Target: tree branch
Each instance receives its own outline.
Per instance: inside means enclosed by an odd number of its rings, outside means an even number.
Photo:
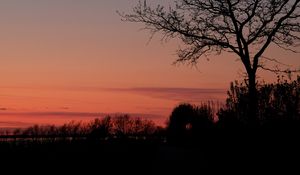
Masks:
[[[294,4],[289,12],[285,15],[281,17],[276,25],[276,26],[272,31],[268,37],[266,42],[265,43],[259,51],[254,57],[253,65],[253,69],[255,70],[257,69],[259,57],[262,56],[262,55],[266,49],[270,44],[272,41],[272,40],[276,33],[280,28],[282,24],[285,20],[289,18],[289,17],[295,10],[297,6],[300,1],[300,0],[296,0],[295,4]]]

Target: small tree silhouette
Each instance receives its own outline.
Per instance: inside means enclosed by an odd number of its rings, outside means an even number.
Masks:
[[[195,138],[199,136],[213,126],[213,111],[212,107],[207,104],[203,104],[199,106],[195,106],[190,104],[184,103],[185,104],[181,104],[174,109],[170,117],[167,130],[168,128],[169,139],[172,143],[173,141],[178,142],[185,141],[188,139]]]

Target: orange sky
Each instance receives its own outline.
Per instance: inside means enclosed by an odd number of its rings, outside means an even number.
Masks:
[[[155,37],[148,45],[149,34],[145,31],[140,31],[141,25],[121,22],[116,10],[128,12],[136,1],[130,0],[112,0],[108,1],[86,0],[43,0],[39,1],[23,0],[2,0],[0,4],[0,58],[1,62],[0,77],[0,127],[20,125],[20,123],[54,123],[59,124],[68,120],[77,119],[79,113],[88,118],[89,113],[112,113],[119,112],[141,114],[151,114],[154,118],[160,115],[160,121],[164,121],[171,111],[172,107],[180,102],[192,102],[197,103],[211,99],[224,101],[224,94],[217,90],[208,92],[209,89],[227,89],[229,82],[236,79],[242,79],[243,68],[233,55],[212,56],[208,62],[205,58],[200,60],[197,68],[184,65],[177,66],[171,65],[176,58],[175,52],[180,43],[173,41],[166,43],[162,43],[159,36]],[[276,48],[270,48],[267,54],[299,69],[299,54],[291,54]],[[275,76],[269,73],[259,75],[267,81],[274,80]],[[190,94],[189,88],[198,89]]]

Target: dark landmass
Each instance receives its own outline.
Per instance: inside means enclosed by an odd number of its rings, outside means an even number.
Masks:
[[[299,142],[299,135],[293,131],[285,132],[272,130],[255,132],[251,131],[222,131],[211,133],[210,136],[203,139],[191,140],[181,143],[174,144],[166,143],[164,139],[128,139],[91,140],[80,138],[71,140],[67,139],[59,140],[54,141],[48,138],[41,138],[33,140],[29,139],[21,139],[14,141],[0,142],[1,164],[1,171],[15,173],[20,172],[24,174],[42,174],[46,173],[55,174],[62,173],[71,174],[75,173],[90,174],[201,174],[201,172],[207,172],[211,174],[219,172],[224,173],[268,173],[283,172],[287,174],[291,173],[296,174],[300,172],[299,167],[300,146]]]

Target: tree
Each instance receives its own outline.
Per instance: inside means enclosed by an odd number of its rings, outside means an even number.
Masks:
[[[97,138],[95,139],[104,138],[110,136],[110,133],[111,135],[113,125],[112,120],[110,116],[106,116],[101,120],[97,118],[90,123],[89,124],[89,134],[91,137],[92,138]]]
[[[113,123],[115,132],[116,135],[120,137],[123,137],[130,134],[131,132],[133,122],[130,117],[131,116],[124,114],[126,115],[121,115],[114,117]]]
[[[183,141],[183,139],[196,137],[201,135],[204,136],[204,135],[208,130],[212,128],[213,124],[213,114],[214,116],[213,108],[212,104],[208,103],[197,106],[186,103],[182,104],[181,104],[174,108],[170,117],[167,128],[168,130],[169,138],[171,141]]]
[[[247,83],[249,98],[249,121],[256,121],[257,103],[256,72],[260,68],[277,72],[283,71],[290,74],[293,70],[288,70],[270,69],[262,64],[262,59],[277,62],[277,60],[265,57],[264,54],[268,47],[273,44],[285,50],[294,51],[295,47],[299,46],[300,36],[300,0],[177,0],[169,8],[165,8],[162,4],[155,7],[148,5],[146,0],[137,4],[133,9],[132,14],[120,14],[124,21],[143,23],[153,36],[158,32],[162,33],[165,38],[180,38],[186,47],[182,49],[178,50],[178,58],[175,62],[185,62],[196,63],[200,57],[210,54],[220,54],[223,52],[229,52],[235,54],[243,64],[247,74]]]

